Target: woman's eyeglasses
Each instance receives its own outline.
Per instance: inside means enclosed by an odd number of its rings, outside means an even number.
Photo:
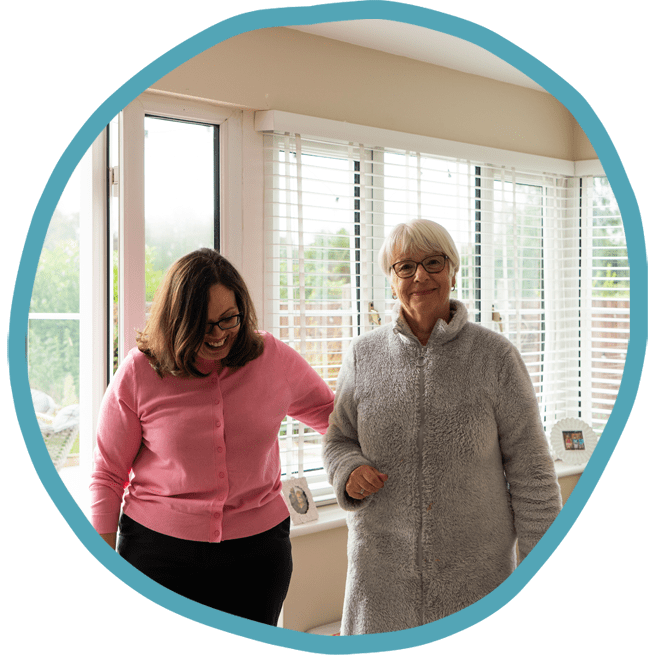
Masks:
[[[392,269],[399,278],[405,278],[412,277],[415,273],[419,264],[429,273],[440,273],[444,268],[449,257],[443,255],[433,255],[426,258],[422,262],[417,262],[410,260],[406,260],[398,262],[392,265]]]
[[[242,314],[237,314],[229,317],[223,318],[216,322],[208,322],[206,326],[206,333],[208,334],[213,331],[214,326],[218,326],[222,330],[227,330],[238,326],[241,322]]]

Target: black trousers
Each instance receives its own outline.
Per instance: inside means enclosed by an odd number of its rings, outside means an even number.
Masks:
[[[119,522],[118,553],[138,570],[165,587],[185,597],[213,608],[244,618],[276,626],[288,589],[292,572],[291,544],[289,535],[290,517],[264,533],[244,538],[214,543],[184,540],[152,531],[123,513]]]

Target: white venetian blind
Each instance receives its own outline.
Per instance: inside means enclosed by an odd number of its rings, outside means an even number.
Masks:
[[[393,302],[388,284],[377,265],[377,254],[384,238],[395,225],[416,217],[438,221],[451,233],[462,259],[454,296],[466,304],[471,319],[501,333],[519,348],[532,378],[547,433],[560,418],[577,416],[600,427],[604,410],[611,411],[627,346],[628,276],[621,220],[605,178],[582,179],[531,171],[523,171],[416,152],[286,134],[266,134],[265,143],[265,208],[267,299],[263,326],[299,351],[334,389],[343,354],[354,337],[390,320]],[[334,497],[322,469],[320,435],[288,419],[280,432],[283,476],[306,476],[318,503]],[[609,343],[615,344],[611,362],[601,361]]]
[[[360,165],[366,154],[359,148],[303,140],[299,137],[286,135],[265,137],[266,306],[263,327],[299,351],[334,390],[343,354],[354,336],[362,332],[364,319],[362,289],[371,287],[371,247],[361,228],[369,223],[361,196],[363,183]],[[306,477],[316,503],[328,499],[334,494],[327,482],[321,459],[321,435],[289,418],[281,426],[280,440],[283,477]]]
[[[585,256],[581,283],[583,290],[585,323],[581,326],[581,340],[584,345],[581,375],[584,392],[581,399],[582,410],[595,431],[600,435],[612,411],[622,377],[629,339],[630,327],[630,269],[622,219],[607,177],[588,177],[581,180],[581,222],[583,227],[582,248]]]
[[[570,402],[577,394],[577,378],[578,266],[577,242],[573,240],[577,231],[577,222],[571,211],[575,198],[566,180],[556,176],[481,166],[482,224],[480,230],[483,255],[478,284],[480,288],[481,323],[501,331],[519,350],[530,374],[541,410],[544,427],[548,433],[555,422],[578,411]]]

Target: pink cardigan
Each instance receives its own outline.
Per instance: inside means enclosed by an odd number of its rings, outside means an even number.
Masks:
[[[334,393],[299,354],[268,333],[262,333],[265,343],[263,354],[240,369],[218,371],[215,363],[201,358],[197,367],[203,372],[211,372],[208,378],[159,377],[144,354],[134,347],[122,362],[104,396],[99,417],[91,490],[92,524],[100,534],[116,532],[124,494],[124,512],[134,520],[162,534],[194,541],[217,542],[254,535],[274,527],[289,515],[281,490],[278,433],[282,419],[288,414],[324,435],[333,406]]]

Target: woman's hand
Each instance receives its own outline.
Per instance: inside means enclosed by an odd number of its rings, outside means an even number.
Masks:
[[[116,540],[117,534],[115,533],[106,533],[100,535],[105,542],[114,550],[116,550]]]
[[[386,480],[388,480],[388,476],[380,472],[373,467],[366,465],[362,465],[353,470],[348,479],[346,486],[346,492],[353,499],[360,500],[382,489]]]

